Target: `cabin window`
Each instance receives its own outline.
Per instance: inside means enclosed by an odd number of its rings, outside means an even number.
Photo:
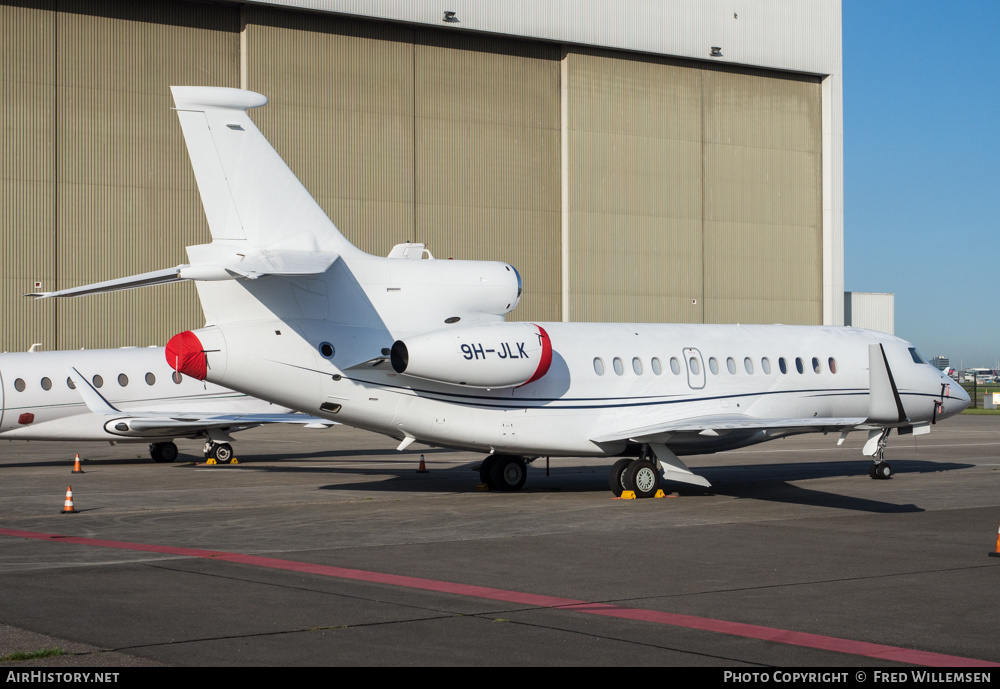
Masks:
[[[779,369],[782,374],[787,374],[787,365],[784,357],[779,357],[778,364],[779,362]]]
[[[156,380],[155,375],[151,372],[147,372],[145,375],[145,381],[147,385],[152,386],[155,384]]]
[[[182,374],[178,371],[174,371],[171,376],[172,381],[176,384],[180,384],[182,382],[183,378]]]
[[[68,388],[72,390],[76,389],[76,386],[72,379],[73,378],[67,377],[66,382]]]
[[[797,373],[802,374],[804,370],[802,359],[800,357],[796,357],[795,361]]]
[[[736,365],[735,360],[731,357],[727,357],[727,368],[730,374],[736,374]]]
[[[836,374],[837,372],[837,367],[836,360],[831,356],[828,361],[828,366],[831,373]]]
[[[681,371],[679,360],[675,357],[671,357],[670,362],[670,366],[671,370],[674,375],[680,375]]]
[[[19,378],[15,380],[14,385],[15,389],[19,392],[23,392],[26,388],[26,385],[23,379]]]
[[[42,389],[47,391],[52,389],[52,381],[47,377],[43,377],[40,382]]]
[[[750,357],[746,357],[744,361],[744,365],[745,369],[748,374],[754,374],[754,367],[752,359]]]
[[[643,371],[642,360],[635,356],[632,360],[632,368],[636,375],[641,375]]]
[[[820,360],[816,357],[812,357],[812,363],[813,369],[816,374],[820,374],[822,371]]]
[[[121,387],[126,387],[129,381],[127,375],[122,373],[117,377],[118,382]]]
[[[661,361],[655,357],[651,359],[651,369],[655,375],[661,375],[662,371]]]
[[[718,362],[714,356],[709,359],[709,367],[713,375],[717,375],[719,372],[719,367]]]
[[[689,360],[689,366],[691,374],[696,376],[700,375],[700,368],[697,357],[691,357]]]
[[[605,365],[602,359],[596,356],[593,361],[594,370],[597,375],[602,376],[605,374]]]
[[[104,385],[103,377],[96,373],[93,377],[92,381],[95,388],[100,388]]]
[[[771,365],[769,359],[765,356],[761,361],[762,370],[766,375],[770,375],[771,371]]]
[[[620,376],[624,374],[624,366],[622,360],[618,357],[613,358],[613,365],[615,373]]]

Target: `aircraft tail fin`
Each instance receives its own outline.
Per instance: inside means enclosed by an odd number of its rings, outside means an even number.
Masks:
[[[265,105],[268,99],[260,94],[239,89],[214,87],[172,86],[171,90],[213,240],[245,240],[250,247],[310,251],[325,251],[343,254],[353,248],[250,119],[247,110]]]

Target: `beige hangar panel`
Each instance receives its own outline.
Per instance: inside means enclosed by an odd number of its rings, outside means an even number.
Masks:
[[[55,29],[55,0],[41,0],[32,3],[0,4],[0,151],[0,290],[0,310],[4,322],[0,332],[0,351],[19,351],[38,341],[50,347],[55,343],[55,303],[34,303],[20,295],[34,290],[37,282],[42,289],[51,289],[55,283],[55,211],[56,147],[52,133],[55,108],[55,53],[51,50]]]
[[[238,85],[238,9],[197,3],[138,3],[121,0],[100,2],[60,0],[55,44],[57,71],[55,134],[57,141],[57,233],[58,289],[162,268],[187,262],[184,246],[211,240],[168,88],[172,84]],[[177,331],[200,326],[205,321],[190,283],[93,297],[61,300],[57,303],[57,348],[162,344]]]
[[[251,112],[254,121],[342,233],[357,246],[373,254],[386,255],[394,244],[415,239],[413,176],[413,72],[413,29],[402,25],[364,21],[334,16],[249,7],[244,8],[245,87],[268,96],[268,106]]]
[[[614,53],[570,50],[566,57],[567,197],[568,300],[570,321],[647,322],[702,322],[702,168],[700,71],[656,58]]]
[[[818,80],[622,53],[570,50],[566,56],[567,90],[566,238],[568,250],[568,300],[570,320],[600,321],[822,323],[822,200],[820,190],[820,117]]]
[[[814,324],[823,323],[820,92],[818,79],[770,73],[718,69],[703,71],[704,124],[704,238],[705,322]]]
[[[417,241],[426,242],[436,257],[505,261],[516,267],[523,279],[524,291],[520,306],[508,317],[513,320],[558,320],[560,311],[560,49],[553,45],[447,32],[418,30],[415,48],[415,170]]]

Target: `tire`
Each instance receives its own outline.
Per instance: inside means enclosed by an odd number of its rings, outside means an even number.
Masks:
[[[654,464],[647,460],[635,460],[628,468],[625,474],[625,483],[631,486],[635,493],[637,498],[649,498],[654,496],[659,489],[659,472]]]
[[[486,485],[491,490],[496,488],[491,474],[492,468],[496,462],[498,456],[492,455],[485,457],[479,468],[480,478],[480,482]]]
[[[892,475],[892,470],[890,464],[883,462],[875,466],[874,473],[876,478],[880,480],[888,480]]]
[[[178,457],[179,453],[176,445],[172,442],[166,442],[162,443],[154,443],[150,445],[150,455],[153,460],[158,463],[169,463],[174,461]]]
[[[509,492],[518,491],[524,486],[526,479],[526,464],[521,457],[511,456],[502,456],[497,458],[490,471],[495,488]]]
[[[233,448],[227,443],[223,443],[214,445],[210,455],[216,459],[219,462],[225,463],[230,462],[233,456]]]
[[[609,486],[611,491],[615,497],[620,497],[625,490],[632,490],[631,486],[626,486],[625,481],[625,475],[628,468],[635,460],[631,458],[621,458],[612,466],[609,476]]]

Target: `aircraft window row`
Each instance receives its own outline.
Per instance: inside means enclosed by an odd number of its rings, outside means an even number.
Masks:
[[[699,356],[691,356],[687,363],[690,374],[694,376],[701,376],[701,365]],[[613,357],[612,362],[613,371],[619,376],[624,375],[625,366],[621,357]],[[813,372],[817,374],[823,373],[823,361],[818,357],[811,357],[809,364]],[[595,373],[599,376],[603,376],[606,370],[605,363],[601,357],[595,357],[593,361]],[[719,360],[715,357],[708,357],[708,369],[714,375],[718,375],[721,370]],[[743,367],[747,375],[753,375],[756,369],[754,361],[750,356],[743,359]],[[655,357],[650,360],[650,367],[653,373],[658,376],[664,371],[659,357]],[[760,369],[763,374],[770,375],[773,369],[769,357],[762,357],[760,361]],[[632,357],[632,370],[637,375],[642,375],[644,370],[642,359],[638,357]],[[730,374],[735,375],[738,371],[738,365],[735,357],[726,357],[726,368]],[[671,357],[669,363],[671,372],[675,375],[681,375],[681,363],[677,357]],[[800,374],[804,374],[806,365],[802,357],[795,357],[794,362],[795,370]],[[789,374],[789,365],[784,357],[778,357],[778,370],[783,374]],[[836,359],[830,356],[826,363],[830,373],[836,374],[838,370]]]
[[[23,378],[17,378],[14,382],[14,387],[17,392],[24,392],[27,388],[27,384]],[[53,385],[52,380],[48,377],[42,377],[39,384],[43,390],[48,391],[52,389]],[[91,382],[95,388],[102,388],[104,385],[104,380],[101,375],[97,374],[92,377]],[[122,373],[117,376],[118,385],[123,388],[129,386],[129,379],[126,374]],[[147,372],[144,378],[145,382],[148,386],[152,386],[156,384],[156,376],[151,372]],[[180,372],[174,371],[171,376],[171,380],[176,384],[180,384],[183,380],[183,376]],[[76,389],[76,385],[73,383],[72,378],[67,377],[66,382],[67,388],[72,389]]]

